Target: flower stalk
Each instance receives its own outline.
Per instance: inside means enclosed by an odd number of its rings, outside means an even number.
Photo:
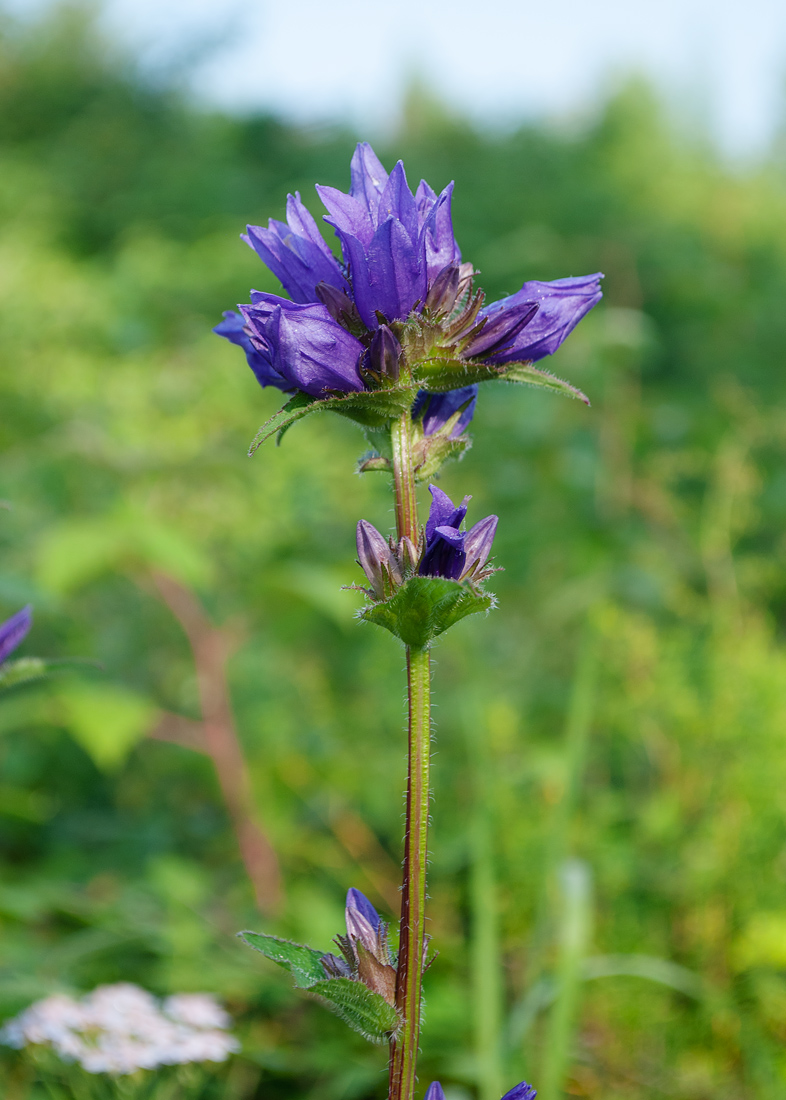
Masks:
[[[389,1100],[411,1100],[414,1091],[421,1013],[421,992],[425,950],[425,917],[430,781],[430,658],[428,647],[407,646],[408,717],[408,768],[405,837],[396,995],[396,1006],[402,1018],[401,1034],[390,1043]],[[409,538],[416,546],[420,538],[412,445],[412,420],[408,412],[392,424],[393,484],[398,538]]]
[[[406,809],[406,825],[399,950],[396,992],[396,1005],[403,1020],[399,1039],[391,1041],[390,1057],[389,1100],[413,1100],[421,1014],[421,992],[426,944],[425,919],[430,783],[430,656],[428,648],[407,648],[409,740],[409,758]]]

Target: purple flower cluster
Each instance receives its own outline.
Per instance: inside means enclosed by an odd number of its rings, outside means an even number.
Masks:
[[[288,196],[285,223],[271,219],[267,228],[250,225],[244,238],[279,280],[290,298],[252,291],[250,304],[228,312],[214,331],[242,348],[259,383],[320,398],[377,388],[398,378],[399,341],[391,329],[415,315],[449,318],[472,298],[472,266],[463,262],[453,231],[451,210],[452,182],[439,195],[423,180],[412,193],[400,161],[388,175],[369,144],[359,143],[352,158],[349,193],[325,186],[316,187],[341,246],[342,260],[336,258],[324,240],[315,221],[298,194]],[[520,361],[534,361],[553,353],[581,319],[600,299],[599,274],[553,282],[529,282],[508,298],[470,312],[455,354],[459,360],[497,366]],[[424,411],[424,434],[433,435],[465,402],[470,401],[450,435],[456,439],[472,419],[476,387],[457,386],[455,392],[419,395],[415,415]]]
[[[0,666],[4,663],[10,655],[21,643],[31,628],[32,622],[32,608],[28,605],[12,616],[0,625]]]
[[[387,541],[373,525],[362,519],[357,525],[358,560],[370,583],[373,596],[380,600],[386,599],[412,575],[439,577],[460,582],[466,580],[481,581],[491,573],[487,568],[499,517],[493,515],[482,519],[467,532],[461,530],[470,497],[465,497],[460,506],[455,506],[447,494],[435,485],[431,485],[432,503],[420,546],[416,548],[408,538],[402,538],[397,544]]]

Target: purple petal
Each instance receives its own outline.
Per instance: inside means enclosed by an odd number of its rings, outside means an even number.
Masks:
[[[342,234],[341,239],[347,256],[357,309],[366,326],[375,330],[379,324],[377,310],[389,321],[405,318],[418,300],[424,301],[426,291],[426,272],[422,257],[422,245],[410,237],[402,223],[391,216],[378,227],[368,245],[364,246],[358,238]]]
[[[458,580],[464,572],[466,557],[463,547],[465,534],[450,526],[441,526],[435,529],[433,538],[428,542],[426,551],[418,569],[419,575],[443,577],[447,579]]]
[[[329,214],[324,216],[324,220],[335,228],[343,246],[347,237],[355,237],[365,245],[369,245],[374,235],[375,225],[367,206],[352,195],[348,195],[335,188],[317,184],[316,189]]]
[[[388,179],[379,201],[377,216],[377,225],[391,217],[401,222],[410,240],[417,240],[419,230],[417,205],[414,197],[408,185],[402,160],[398,161]]]
[[[241,307],[253,344],[269,354],[273,367],[286,381],[290,388],[297,388],[316,397],[325,396],[326,391],[335,390],[344,392],[359,391],[365,388],[358,372],[358,363],[364,348],[359,341],[334,321],[326,307],[320,303],[297,304],[270,294],[252,292],[252,305]]]
[[[435,277],[445,266],[452,264],[459,264],[461,260],[461,253],[454,236],[451,212],[451,204],[454,185],[452,181],[434,202],[423,226],[426,259],[429,281]]]
[[[506,308],[490,313],[486,311],[479,316],[487,321],[482,330],[463,351],[467,357],[503,354],[513,343],[522,329],[532,322],[539,309],[539,303],[532,301],[519,301]]]
[[[533,1100],[538,1095],[534,1087],[525,1082],[521,1082],[503,1096],[501,1100]]]
[[[549,282],[529,281],[516,294],[494,303],[483,311],[483,315],[491,317],[502,311],[507,312],[526,301],[536,301],[539,305],[538,313],[508,348],[492,352],[490,362],[501,363],[519,360],[537,360],[554,353],[578,323],[602,298],[599,282],[604,275],[598,273],[588,276],[567,278]]]
[[[413,405],[412,418],[417,419],[422,415],[423,429],[425,436],[435,435],[465,404],[463,412],[451,431],[450,438],[455,440],[464,432],[472,420],[474,415],[478,391],[477,384],[437,394],[430,394],[425,391],[419,392]]]
[[[360,913],[373,928],[375,932],[379,931],[381,922],[378,913],[370,901],[360,891],[355,888],[350,888],[347,893],[346,904],[346,908]]]
[[[425,531],[427,543],[431,541],[437,528],[441,526],[448,526],[454,528],[458,528],[466,514],[469,497],[465,497],[460,506],[456,507],[448,496],[437,485],[430,485],[429,490],[432,496],[432,501]]]
[[[425,222],[426,218],[437,199],[436,193],[425,180],[421,180],[415,194],[415,198],[418,209],[421,226]]]
[[[303,205],[299,195],[287,197],[287,224],[270,218],[268,229],[249,225],[244,238],[278,279],[293,301],[303,303],[318,301],[315,288],[320,281],[345,289],[347,285],[338,263],[320,234],[312,216]]]
[[[211,330],[243,349],[246,355],[247,362],[262,387],[271,385],[285,391],[294,388],[274,368],[268,351],[255,348],[247,332],[243,316],[233,311],[224,311],[224,320]]]
[[[433,1082],[429,1087],[425,1095],[424,1100],[445,1100],[444,1092],[439,1082]]]
[[[0,665],[4,662],[13,651],[19,646],[30,630],[32,623],[32,605],[27,605],[0,625]]]
[[[351,177],[350,195],[364,203],[370,215],[376,220],[376,213],[379,201],[389,177],[387,173],[368,142],[361,142],[357,146],[352,158],[350,167]]]

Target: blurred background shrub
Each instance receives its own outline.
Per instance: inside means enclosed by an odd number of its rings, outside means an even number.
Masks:
[[[238,355],[209,332],[224,310],[275,284],[237,233],[282,212],[287,191],[298,189],[315,213],[314,181],[345,187],[355,134],[340,128],[298,128],[261,114],[237,118],[198,109],[172,88],[147,82],[80,11],[56,11],[28,30],[5,21],[0,49],[0,498],[0,619],[32,601],[36,625],[23,653],[97,658],[104,668],[9,693],[0,711],[0,1014],[7,1018],[41,995],[131,979],[157,994],[204,989],[221,996],[237,1020],[245,1051],[223,1072],[222,1097],[383,1097],[383,1060],[232,938],[250,926],[325,946],[342,926],[343,891],[354,884],[389,914],[397,902],[404,758],[400,659],[387,636],[354,623],[354,525],[361,515],[383,529],[393,523],[385,478],[351,472],[365,442],[352,424],[315,419],[249,460],[245,448],[280,396],[260,389]],[[605,270],[605,300],[557,355],[552,368],[591,394],[593,409],[533,391],[490,387],[481,391],[471,453],[444,473],[443,488],[501,516],[497,546],[499,611],[459,628],[436,651],[437,718],[431,928],[441,953],[429,973],[421,1081],[437,1076],[459,1097],[493,1100],[522,1075],[543,1083],[543,1100],[562,1093],[600,1100],[776,1100],[786,1087],[786,376],[786,176],[777,156],[741,171],[673,132],[648,85],[633,81],[612,97],[594,122],[569,133],[534,124],[485,136],[413,90],[399,131],[375,145],[388,166],[401,155],[411,180],[455,181],[455,233],[491,297],[514,291],[522,280]],[[195,654],[160,580],[185,593],[224,646],[214,674],[225,677],[246,764],[234,810],[205,750]],[[281,866],[281,894],[261,917],[237,841],[249,820]],[[9,1099],[38,1096],[26,1065],[9,1053],[0,1065]]]

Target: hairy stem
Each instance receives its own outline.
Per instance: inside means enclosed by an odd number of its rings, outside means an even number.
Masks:
[[[419,1039],[425,936],[426,881],[429,803],[430,729],[430,657],[428,649],[409,648],[407,652],[409,715],[409,767],[406,808],[406,830],[396,1000],[403,1022],[399,1039],[391,1045],[390,1079],[389,1100],[413,1100]]]
[[[399,1038],[391,1042],[390,1059],[389,1100],[413,1100],[420,1028],[421,996],[425,940],[425,919],[429,797],[430,737],[430,657],[428,649],[407,647],[409,745],[405,843],[396,996],[396,1004],[403,1020]],[[394,485],[398,536],[408,536],[416,544],[418,537],[417,504],[411,448],[411,419],[408,412],[394,425],[392,432]]]
[[[398,538],[409,537],[417,546],[418,536],[418,523],[417,502],[412,454],[412,428],[410,415],[407,410],[394,425],[392,431],[393,470],[393,481]]]

